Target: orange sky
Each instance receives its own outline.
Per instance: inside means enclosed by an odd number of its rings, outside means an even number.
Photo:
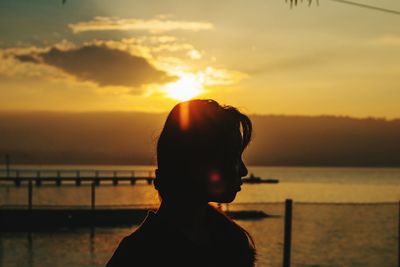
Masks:
[[[113,111],[117,110],[154,111],[167,111],[180,100],[193,97],[213,98],[223,103],[240,107],[245,112],[263,114],[291,114],[312,115],[325,114],[364,117],[370,116],[392,118],[400,117],[400,15],[347,5],[332,1],[321,1],[318,7],[315,2],[309,8],[305,3],[292,9],[283,1],[185,1],[184,5],[179,1],[109,1],[105,0],[69,1],[64,5],[57,1],[48,0],[38,3],[22,1],[3,1],[0,5],[0,110]],[[393,0],[361,2],[400,11],[400,2]]]

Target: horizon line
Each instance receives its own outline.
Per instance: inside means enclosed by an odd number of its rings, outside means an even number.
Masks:
[[[11,113],[20,113],[18,114],[28,113],[32,114],[33,113],[65,114],[103,114],[107,113],[109,114],[116,113],[114,114],[140,113],[156,115],[168,114],[168,111],[157,111],[123,110],[51,110],[29,109],[21,110],[7,109],[1,110],[0,108],[0,115]],[[253,113],[249,112],[245,115],[252,116],[265,116],[288,117],[325,117],[357,119],[369,119],[389,121],[395,121],[400,120],[400,116],[396,117],[381,116],[375,115],[369,115],[361,116],[345,114],[329,114],[325,113],[317,114],[304,114],[282,113]]]

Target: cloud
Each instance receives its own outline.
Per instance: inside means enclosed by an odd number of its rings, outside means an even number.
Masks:
[[[103,31],[118,30],[123,31],[130,30],[143,31],[147,31],[153,33],[160,33],[179,30],[194,31],[206,30],[210,30],[214,28],[213,24],[206,22],[183,21],[175,20],[168,20],[162,17],[154,19],[147,20],[139,19],[123,19],[111,17],[94,17],[94,19],[90,21],[74,23],[68,25],[71,30],[75,33],[79,33],[89,31]]]
[[[14,57],[21,62],[28,63],[39,63],[39,59],[32,55],[15,55]]]
[[[202,58],[202,56],[201,52],[195,49],[192,49],[188,51],[187,54],[188,57],[194,60],[197,60]]]
[[[14,55],[15,59],[21,62],[25,62],[48,65],[59,69],[69,74],[82,81],[90,81],[102,86],[124,86],[134,88],[138,88],[144,85],[154,83],[162,84],[176,80],[165,72],[157,69],[143,57],[133,55],[128,52],[112,48],[105,46],[89,45],[78,48],[64,50],[54,47],[44,52],[33,54],[26,54]]]
[[[227,86],[238,83],[239,82],[244,79],[249,78],[248,74],[242,72],[225,69],[220,69],[212,67],[208,67],[202,72],[204,76],[204,85],[209,86]]]
[[[21,48],[18,47],[14,48],[0,49],[0,76],[12,78],[22,81],[22,80],[27,79],[33,78],[36,80],[41,80],[45,79],[51,81],[69,78],[67,74],[49,66],[44,64],[40,64],[40,59],[35,55],[46,51],[46,49],[42,49],[35,47]]]

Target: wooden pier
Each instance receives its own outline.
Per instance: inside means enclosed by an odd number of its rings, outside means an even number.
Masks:
[[[20,169],[14,170],[0,171],[0,185],[20,187],[27,190],[27,201],[26,206],[19,208],[6,207],[0,208],[0,232],[5,231],[22,231],[27,230],[32,231],[59,228],[59,227],[92,226],[98,226],[126,224],[130,225],[139,223],[144,219],[148,209],[144,208],[136,208],[96,207],[96,188],[100,186],[136,185],[140,182],[145,185],[151,185],[155,179],[154,175],[154,171],[144,170],[37,170]],[[90,205],[84,208],[70,207],[66,208],[60,207],[44,208],[40,206],[34,206],[33,202],[34,186],[39,187],[48,186],[55,187],[69,186],[77,187],[86,186],[90,186]],[[227,214],[235,219],[252,219],[254,220],[272,217],[261,211],[228,211]]]
[[[43,185],[59,187],[63,185],[71,184],[80,187],[82,184],[91,186],[91,210],[96,210],[96,192],[95,188],[101,185],[101,182],[111,182],[112,186],[116,186],[121,182],[127,182],[131,185],[135,185],[137,181],[143,181],[149,185],[153,183],[154,178],[153,171],[114,170],[30,170],[26,169],[22,170],[7,170],[5,175],[0,176],[0,184],[8,183],[8,184],[12,183],[17,187],[27,185],[28,202],[27,205],[28,210],[33,210],[33,185],[39,187]],[[142,174],[141,176],[135,176],[135,174]],[[145,177],[143,174],[148,174]]]
[[[148,184],[152,184],[154,179],[154,172],[141,170],[137,171],[131,170],[27,170],[8,170],[0,175],[0,183],[13,183],[17,186],[19,186],[23,183],[33,183],[37,186],[41,186],[43,184],[52,184],[56,186],[60,186],[64,183],[69,183],[67,184],[75,183],[76,186],[80,186],[83,182],[89,184],[93,183],[98,186],[104,181],[112,182],[113,185],[117,185],[121,182],[129,182],[132,186],[138,181],[144,181]]]

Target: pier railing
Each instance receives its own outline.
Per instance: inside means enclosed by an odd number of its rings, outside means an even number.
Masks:
[[[0,171],[0,182],[11,182],[15,184],[15,186],[19,186],[24,182],[34,182],[36,186],[40,186],[44,183],[60,186],[65,182],[69,183],[73,182],[76,186],[80,186],[84,182],[94,183],[96,186],[100,185],[102,181],[111,181],[113,185],[118,185],[121,181],[128,181],[132,186],[138,181],[144,181],[151,185],[155,177],[154,176],[154,171],[142,170],[74,170],[67,169],[61,170],[51,170],[17,169],[13,170]]]

